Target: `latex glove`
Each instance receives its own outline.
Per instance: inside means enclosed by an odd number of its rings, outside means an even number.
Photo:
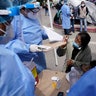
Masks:
[[[41,52],[43,50],[38,49],[38,45],[37,45],[34,44],[30,45],[30,51],[33,52]]]

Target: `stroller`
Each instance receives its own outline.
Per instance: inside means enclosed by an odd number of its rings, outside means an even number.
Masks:
[[[62,6],[62,2],[61,4],[60,2],[56,4],[55,7],[57,10],[57,12],[54,17],[54,23],[58,24],[62,24],[61,15],[61,10],[60,10]]]
[[[61,14],[61,10],[59,10],[54,17],[54,23],[59,24],[61,25],[62,23]]]

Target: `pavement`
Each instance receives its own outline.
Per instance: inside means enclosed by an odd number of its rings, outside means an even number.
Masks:
[[[91,24],[87,26],[87,31],[93,33],[93,32],[96,33],[96,26],[95,26]],[[75,31],[79,31],[80,29],[80,25],[78,24],[74,24],[74,27]],[[53,22],[53,26],[57,28],[62,29],[62,25],[61,25],[54,23]]]
[[[58,64],[56,67],[56,62],[55,58],[54,54],[55,56],[54,51],[55,50],[50,50],[52,51],[45,52],[45,54],[47,66],[48,69],[59,71],[64,71],[64,66],[65,68],[64,62],[65,64],[65,59],[66,57],[65,56],[59,57],[57,55]],[[87,32],[90,34],[91,38],[91,42],[89,44],[90,47],[92,52],[92,59],[95,60],[96,58],[96,50],[95,52],[96,48],[96,29],[95,32]],[[43,9],[42,8],[40,13],[42,14],[40,16],[41,24],[46,26],[50,27],[50,21],[49,16],[45,16],[45,12],[44,14],[45,10]],[[61,28],[54,27],[54,30],[58,33],[62,35],[64,35],[63,29]],[[77,35],[79,31],[77,29],[74,34],[73,32],[72,35],[69,36],[70,39],[74,39],[76,35]],[[52,9],[51,11],[52,15],[52,18],[54,18],[54,16],[56,13],[56,9]],[[44,40],[43,44],[44,42],[44,44],[49,42],[47,41],[49,40]],[[88,26],[90,27],[93,25]],[[93,27],[96,28],[96,26]]]

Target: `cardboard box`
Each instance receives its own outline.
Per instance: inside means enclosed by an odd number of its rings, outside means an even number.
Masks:
[[[39,82],[36,87],[36,96],[57,96],[58,92],[64,92],[65,95],[63,96],[66,96],[66,90],[70,89],[69,88],[69,84],[67,80],[66,79],[66,74],[62,72],[49,70],[44,70],[38,75],[39,79]],[[54,88],[52,84],[53,84],[53,81],[50,79],[54,76],[59,77],[59,78],[61,81],[60,80],[61,85],[59,89],[58,90],[55,86]]]

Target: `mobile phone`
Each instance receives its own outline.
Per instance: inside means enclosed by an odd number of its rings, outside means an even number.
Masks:
[[[38,49],[43,50],[45,48],[38,47]]]
[[[57,96],[64,96],[64,92],[58,92]]]

